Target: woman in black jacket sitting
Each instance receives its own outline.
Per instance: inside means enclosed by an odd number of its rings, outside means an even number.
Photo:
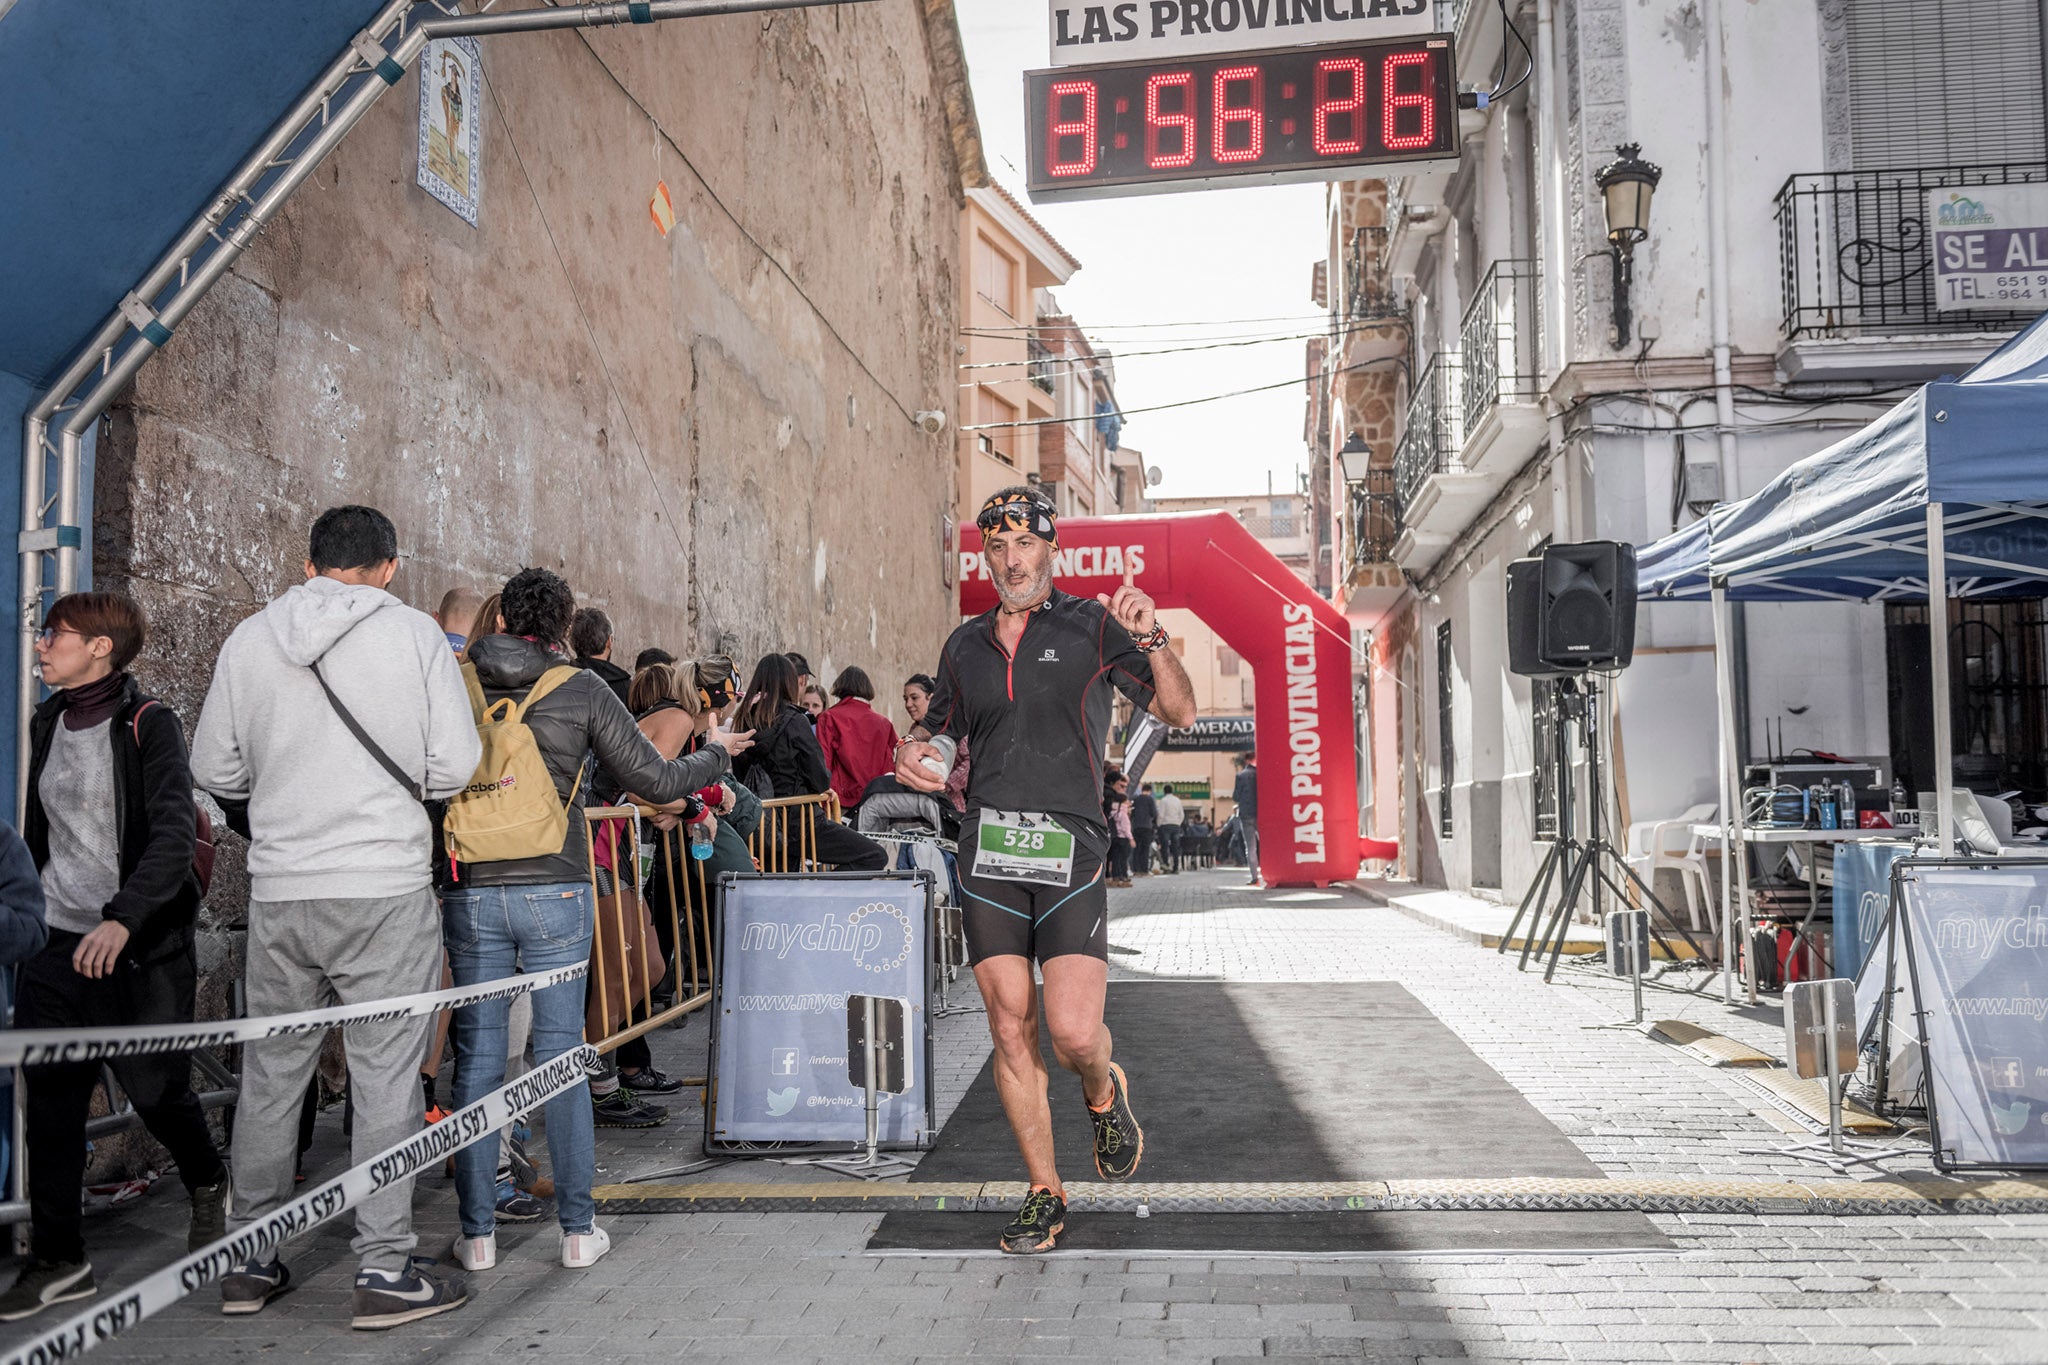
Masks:
[[[740,766],[739,773],[757,793],[777,799],[824,794],[830,790],[830,777],[814,729],[801,703],[799,676],[786,655],[768,654],[759,661],[734,725],[753,731],[753,747]],[[811,859],[844,871],[882,871],[888,866],[889,858],[880,845],[819,813],[808,851]],[[784,869],[797,871],[805,852],[801,821],[770,819],[766,823],[772,838],[778,829],[782,832]]]
[[[47,944],[22,969],[14,1023],[26,1029],[80,1029],[191,1022],[196,984],[193,927],[201,891],[195,865],[197,818],[184,734],[177,715],[142,691],[125,670],[142,648],[147,623],[139,606],[121,593],[70,594],[54,603],[35,644],[43,682],[56,690],[32,718],[24,836],[41,877],[49,929]],[[97,1292],[84,1247],[80,1195],[86,1159],[86,1120],[101,1066],[87,1062],[27,1067],[26,1129],[32,1229],[31,1258],[0,1302],[0,1321],[24,1318],[48,1305]],[[223,1236],[227,1173],[190,1084],[190,1054],[179,1052],[116,1059],[108,1063],[146,1127],[171,1152],[192,1201],[187,1245],[194,1250]]]

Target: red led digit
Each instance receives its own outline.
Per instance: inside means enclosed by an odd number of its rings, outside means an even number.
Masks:
[[[1383,99],[1382,141],[1388,150],[1415,150],[1432,146],[1435,135],[1435,110],[1430,91],[1432,59],[1428,53],[1420,51],[1392,53],[1384,58],[1382,67]],[[1405,136],[1397,132],[1397,116],[1404,109],[1416,109],[1419,115],[1419,131]],[[1399,73],[1412,68],[1420,71],[1420,90],[1413,92],[1400,92],[1397,83]]]
[[[1316,67],[1313,130],[1313,146],[1318,155],[1357,154],[1362,152],[1364,143],[1365,67],[1363,60],[1355,58],[1321,60]],[[1330,136],[1330,124],[1334,116],[1347,116],[1350,135],[1342,139]],[[1350,94],[1341,98],[1332,94],[1333,77],[1348,76]]]
[[[1219,163],[1240,163],[1258,160],[1263,154],[1263,123],[1264,81],[1262,68],[1247,65],[1218,70],[1213,77],[1213,101],[1212,157]],[[1227,136],[1233,124],[1243,124],[1249,138],[1246,146],[1233,149],[1228,146]],[[1228,91],[1232,85],[1248,86],[1247,96],[1233,105]]]
[[[1098,86],[1089,80],[1071,80],[1055,83],[1049,88],[1046,172],[1055,177],[1070,177],[1090,174],[1096,169],[1098,150]],[[1064,121],[1061,116],[1062,102],[1070,96],[1079,96],[1081,101],[1080,117]],[[1061,155],[1061,141],[1071,137],[1081,139],[1080,153],[1067,159]]]
[[[1153,74],[1146,83],[1146,156],[1148,168],[1171,169],[1188,167],[1195,160],[1197,126],[1194,114],[1194,76],[1192,71]],[[1176,151],[1161,154],[1161,133],[1178,129],[1181,143]],[[1180,91],[1179,112],[1167,113],[1162,111],[1162,92],[1173,89]]]

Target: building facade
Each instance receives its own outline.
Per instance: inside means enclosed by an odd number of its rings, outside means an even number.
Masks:
[[[1456,33],[1460,81],[1499,97],[1460,116],[1464,156],[1455,168],[1330,189],[1331,253],[1318,274],[1332,329],[1314,364],[1308,439],[1325,484],[1339,600],[1359,630],[1360,747],[1371,758],[1364,832],[1399,841],[1406,876],[1514,899],[1533,876],[1555,809],[1550,690],[1507,669],[1505,566],[1553,541],[1654,541],[1865,423],[1915,383],[1968,368],[2026,319],[2008,312],[1941,312],[1932,293],[1924,220],[1930,195],[2044,178],[2039,7],[2021,0],[1934,7],[1912,0],[1794,0],[1773,4],[1534,0],[1507,9],[1457,0],[1439,5],[1440,25]],[[1875,605],[1751,605],[1737,627],[1738,746],[1747,754],[1803,748],[1911,764],[1901,697],[1926,693],[1912,656],[1895,642],[1905,609]],[[1666,818],[1715,799],[1714,644],[1703,605],[1645,602],[1639,609],[1634,663],[1611,688],[1609,823]],[[1613,241],[1598,175],[1633,145],[1661,170],[1644,236],[1624,253]],[[1985,771],[2019,785],[2043,765],[2038,743],[1989,723],[1976,736]],[[1405,326],[1360,326],[1358,297],[1403,316]],[[1940,75],[1963,60],[1985,67],[1962,87]],[[1385,344],[1399,358],[1364,369],[1360,350]],[[2039,625],[2038,603],[2010,623]]]

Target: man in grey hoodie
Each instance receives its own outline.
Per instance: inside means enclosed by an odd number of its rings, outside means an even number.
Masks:
[[[272,1015],[426,992],[441,982],[442,926],[430,880],[430,826],[421,800],[446,798],[467,785],[481,754],[467,690],[438,624],[385,591],[397,568],[397,532],[388,518],[371,507],[345,506],[324,511],[312,528],[306,578],[235,629],[221,652],[194,738],[190,762],[196,784],[227,802],[247,802],[251,838],[246,990],[250,1015]],[[232,1228],[260,1220],[293,1197],[298,1110],[316,1065],[321,1035],[306,1034],[247,1044],[234,1133]],[[358,1206],[353,1327],[371,1331],[461,1307],[467,1286],[412,1256],[411,1179],[395,1182]],[[419,1131],[424,1123],[418,1076],[433,1020],[421,1017],[348,1025],[345,1034],[354,1107],[353,1160],[359,1162]],[[222,1280],[223,1313],[254,1313],[291,1284],[283,1261],[247,1262]]]

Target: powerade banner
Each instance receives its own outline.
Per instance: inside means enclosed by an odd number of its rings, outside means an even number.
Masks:
[[[1937,1169],[2048,1169],[2048,909],[2048,863],[1914,864],[1902,869],[1900,898],[1908,961],[1918,996],[1929,1092],[1934,1161]]]
[[[706,1147],[757,1142],[864,1143],[865,1091],[849,1083],[847,996],[876,995],[903,1000],[907,1024],[906,1093],[881,1096],[879,1131],[883,1144],[923,1146],[932,1131],[928,1036],[929,873],[887,876],[735,876],[724,879],[714,1051],[713,1100],[707,1115]]]

